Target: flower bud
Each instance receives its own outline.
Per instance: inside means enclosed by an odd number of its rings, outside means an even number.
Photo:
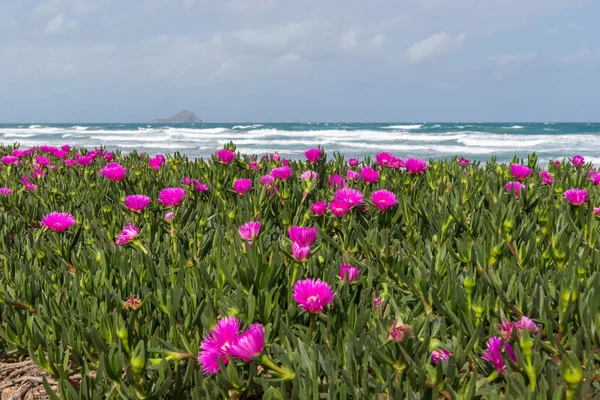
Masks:
[[[234,221],[236,216],[235,212],[231,211],[228,215],[228,216],[230,220],[231,221],[233,222]]]
[[[479,319],[481,318],[484,310],[483,306],[479,305],[473,305],[473,307],[472,308],[475,313],[476,318]]]
[[[400,343],[411,337],[411,329],[410,325],[399,324],[396,320],[390,329],[390,337],[395,341]]]
[[[497,245],[493,247],[492,254],[495,256],[499,256],[502,252],[502,245]]]
[[[509,232],[511,231],[514,225],[512,221],[510,220],[505,220],[504,223],[504,229]]]
[[[533,345],[533,340],[527,335],[521,335],[521,337],[519,343],[521,349],[525,357],[528,359],[531,357]]]
[[[567,308],[568,307],[569,301],[574,302],[577,300],[577,292],[566,289],[561,292],[561,299],[563,313]]]
[[[145,361],[142,357],[135,356],[131,358],[131,363],[132,369],[135,374],[140,374],[143,370],[145,366]]]

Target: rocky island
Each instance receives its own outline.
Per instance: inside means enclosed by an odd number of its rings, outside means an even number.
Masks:
[[[152,123],[202,123],[202,120],[199,119],[193,111],[184,110],[171,117],[163,119],[155,119],[150,122]]]

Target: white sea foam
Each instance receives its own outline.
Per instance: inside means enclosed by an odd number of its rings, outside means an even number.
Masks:
[[[30,129],[42,128],[42,125],[30,125],[29,128]]]
[[[29,134],[25,133],[15,133],[7,132],[9,133],[4,133],[3,136],[7,138],[24,138],[38,136],[34,133]]]
[[[411,125],[394,125],[386,127],[383,128],[388,129],[394,129],[405,130],[418,129],[422,127],[424,125],[420,124],[413,124]]]
[[[524,127],[525,126],[516,125],[512,125],[514,126],[507,127],[503,127],[501,128],[508,129],[523,129]]]

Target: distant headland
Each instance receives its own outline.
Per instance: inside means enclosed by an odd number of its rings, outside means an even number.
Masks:
[[[155,119],[150,122],[152,123],[202,123],[202,120],[198,118],[194,112],[186,110],[184,110],[171,117],[162,119]]]

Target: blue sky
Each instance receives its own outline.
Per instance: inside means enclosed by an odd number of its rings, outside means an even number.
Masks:
[[[1,0],[0,13],[0,122],[61,122],[145,121],[190,108],[206,121],[589,121],[600,121],[600,29],[596,20],[600,13],[600,0],[161,0]]]

